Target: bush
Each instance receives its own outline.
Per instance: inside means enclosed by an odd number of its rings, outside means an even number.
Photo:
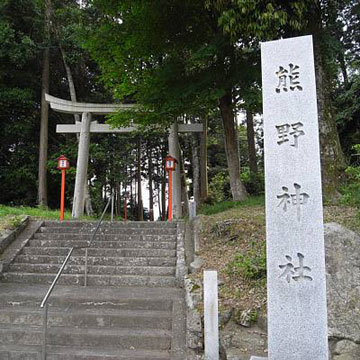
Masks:
[[[222,202],[226,200],[229,200],[229,196],[230,182],[229,175],[225,172],[222,171],[212,177],[211,182],[209,183],[207,204],[208,203],[212,204]]]
[[[264,190],[265,186],[264,181],[264,173],[262,172],[255,173],[255,174],[250,172],[249,168],[244,167],[242,170],[241,176],[241,180],[246,188],[249,194],[254,195],[264,194]]]
[[[233,260],[227,264],[226,269],[227,274],[231,276],[242,276],[250,280],[254,280],[261,279],[266,277],[266,255],[265,242],[258,243],[254,241],[250,243],[250,247],[246,253],[241,253],[239,252],[235,253]]]
[[[346,204],[360,208],[360,167],[358,164],[352,165],[347,167],[345,171],[347,178],[347,184],[342,187],[341,191],[343,195],[342,199],[342,203]],[[360,144],[358,144],[353,146],[353,149],[358,153],[360,153]]]

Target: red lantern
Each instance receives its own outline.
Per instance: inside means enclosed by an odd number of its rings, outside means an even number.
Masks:
[[[166,171],[175,171],[176,167],[177,160],[171,156],[169,154],[165,159],[165,167]]]
[[[70,168],[70,166],[69,159],[63,155],[61,155],[58,159],[57,158],[58,162],[57,168],[60,170],[66,170]]]
[[[168,209],[169,207],[168,214],[168,221],[171,222],[172,216],[171,212],[172,200],[172,171],[175,171],[176,167],[177,160],[171,156],[169,155],[164,159],[165,161],[165,169],[169,174],[169,194]]]

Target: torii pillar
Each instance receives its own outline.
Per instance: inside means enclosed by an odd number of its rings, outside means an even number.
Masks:
[[[181,170],[180,155],[180,149],[178,133],[178,124],[174,123],[170,128],[168,140],[169,150],[169,155],[177,160],[176,168],[172,175],[172,195],[171,212],[173,218],[178,219],[182,217],[181,192],[181,173],[180,168]]]
[[[78,154],[76,170],[76,176],[73,203],[72,218],[78,218],[82,216],[84,211],[85,199],[85,194],[87,178],[88,163],[89,157],[90,135],[90,129],[92,113],[84,112],[82,115],[81,128],[79,140]]]

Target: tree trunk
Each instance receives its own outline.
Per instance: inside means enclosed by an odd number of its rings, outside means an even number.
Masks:
[[[313,18],[309,20],[309,32],[313,34],[314,38],[314,50],[317,93],[319,125],[322,176],[323,194],[329,200],[336,199],[339,195],[338,191],[340,184],[341,177],[346,166],[344,155],[341,147],[335,119],[334,111],[331,100],[331,83],[330,76],[324,65],[324,60],[321,46],[323,31],[321,20],[321,8],[319,2],[311,14]]]
[[[186,177],[184,159],[183,154],[180,147],[180,144],[178,144],[179,148],[179,162],[178,166],[180,167],[180,174],[181,200],[179,205],[181,212],[181,216],[185,216],[188,215],[189,211],[189,200],[187,188],[187,181]]]
[[[47,191],[47,167],[48,145],[48,118],[49,106],[45,99],[45,94],[49,92],[50,71],[50,52],[49,48],[51,19],[51,0],[45,0],[45,40],[47,43],[43,56],[42,84],[41,105],[41,112],[40,135],[39,156],[38,179],[38,202],[40,206],[48,206]]]
[[[165,221],[166,219],[166,176],[165,165],[163,161],[161,164],[161,210],[162,218],[161,216],[162,221]],[[163,159],[165,159],[166,155],[167,155],[165,146],[162,146],[162,152],[161,150],[162,158]]]
[[[77,102],[77,99],[75,87],[73,79],[71,70],[66,60],[66,54],[64,50],[60,44],[59,47],[62,55],[64,66],[66,73],[69,87],[70,97],[72,102]],[[88,181],[86,181],[85,190],[85,208],[86,214],[91,217],[94,213],[94,211],[92,205],[90,192],[89,185]],[[80,121],[80,115],[78,114],[74,114],[74,117],[75,123]],[[79,144],[79,134],[77,134],[77,140]]]
[[[257,160],[255,142],[255,135],[254,128],[253,115],[250,110],[246,110],[247,135],[248,150],[249,156],[249,165],[250,171],[252,174],[256,174],[258,170],[257,164]]]
[[[246,190],[240,179],[240,165],[238,149],[238,138],[237,133],[235,128],[234,117],[232,106],[232,100],[231,93],[229,90],[227,94],[220,98],[219,105],[221,113],[225,135],[225,144],[227,161],[230,178],[230,184],[232,195],[233,201],[241,201],[246,199],[248,195]]]
[[[198,206],[200,202],[200,177],[199,150],[198,137],[197,133],[192,133],[191,137],[192,143],[191,141],[192,155],[192,159],[193,181],[193,196],[195,201]]]
[[[154,221],[154,210],[153,191],[153,178],[152,174],[153,170],[152,157],[152,151],[151,147],[149,147],[148,152],[149,171],[149,175],[148,179],[149,183],[149,217],[150,221]]]
[[[208,124],[207,119],[208,118],[204,117],[203,122],[203,131],[200,136],[200,202],[203,202],[207,199],[208,195],[208,184],[207,161],[207,128]]]
[[[142,221],[144,220],[143,213],[142,193],[141,180],[141,140],[139,136],[138,140],[138,144],[137,155],[138,159],[137,160],[137,175],[138,195],[138,221]]]

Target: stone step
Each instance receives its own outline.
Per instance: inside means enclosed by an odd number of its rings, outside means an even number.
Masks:
[[[116,222],[103,221],[100,228],[106,227],[119,228],[151,228],[149,229],[156,228],[176,228],[177,226],[176,222],[170,223],[166,221],[162,222],[158,221],[154,222],[143,221],[145,222],[138,221],[134,222],[130,221],[126,222],[120,222],[114,221]],[[68,221],[63,221],[45,220],[42,226],[51,227],[66,227],[64,228],[72,227],[77,228],[75,227],[86,228],[86,227],[95,228],[98,224],[98,222],[88,221],[80,221],[76,220]]]
[[[136,350],[136,349],[116,351],[107,348],[99,349],[100,348],[94,349],[81,347],[59,346],[53,346],[47,345],[47,360],[170,360],[171,358],[170,351],[166,350],[161,351],[151,350]],[[39,360],[41,351],[41,346],[0,345],[0,360]]]
[[[150,288],[142,287],[95,287],[71,286],[57,285],[49,300],[50,307],[63,307],[71,309],[81,309],[87,311],[91,311],[95,308],[100,310],[107,309],[128,310],[151,310],[172,311],[173,300],[182,299],[183,294],[181,289],[173,288],[154,287]],[[39,307],[42,300],[50,287],[44,284],[16,283],[8,283],[2,282],[0,285],[0,307],[9,307],[34,306]]]
[[[176,249],[176,242],[155,242],[143,241],[139,242],[129,241],[94,241],[91,245],[92,248],[112,248],[119,249],[123,248],[132,249]],[[42,247],[87,247],[89,243],[84,240],[36,240],[32,239],[27,246]]]
[[[149,276],[158,275],[175,275],[175,267],[161,267],[153,266],[149,267],[139,266],[128,266],[90,265],[88,268],[88,275],[94,274],[99,275],[103,274],[108,275],[151,275]],[[56,274],[59,270],[61,265],[41,264],[14,263],[10,265],[9,272],[26,273],[33,273]],[[84,274],[85,265],[67,265],[62,274]]]
[[[155,241],[168,242],[176,242],[176,235],[147,235],[149,234],[141,235],[126,235],[119,233],[121,234],[112,234],[96,235],[93,241],[133,241],[137,242],[146,241],[150,241],[157,242]],[[35,233],[33,238],[41,240],[88,240],[88,241],[92,239],[92,235],[88,234],[70,233]]]
[[[119,256],[120,257],[176,257],[176,250],[158,249],[111,249],[89,248],[88,252],[88,256],[109,257]],[[63,248],[59,247],[33,247],[27,246],[22,249],[22,254],[29,255],[39,255],[62,256],[66,256],[69,251],[68,247]],[[85,255],[85,249],[75,249],[73,253],[74,256],[79,255]]]
[[[88,259],[88,265],[103,265],[105,264],[109,266],[176,266],[176,257],[164,257],[166,258],[158,257],[101,257],[89,256]],[[16,263],[49,264],[62,264],[66,256],[31,255],[18,255],[16,258]],[[84,265],[85,261],[84,256],[71,256],[68,263],[70,265]]]
[[[115,286],[119,287],[124,286],[138,286],[161,287],[169,287],[176,286],[176,280],[174,276],[151,276],[129,275],[100,275],[88,274],[88,286]],[[7,282],[41,284],[51,284],[57,274],[27,273],[22,273],[8,272],[3,275],[4,282]],[[76,274],[63,274],[58,281],[58,285],[84,285],[84,275]]]
[[[74,310],[70,308],[50,307],[48,313],[48,327],[67,327],[71,326],[85,328],[91,327],[106,328],[150,329],[156,329],[171,330],[172,322],[172,314],[170,311],[148,310],[129,310],[107,309],[99,309],[95,306],[93,309],[81,310],[83,309]],[[43,326],[43,310],[39,307],[0,307],[0,327],[4,325],[21,325],[26,327]]]
[[[156,329],[129,329],[87,328],[84,332],[84,329],[71,327],[49,327],[47,337],[47,344],[51,345],[70,346],[77,346],[106,347],[109,349],[132,349],[159,350],[171,350],[171,334],[168,330]],[[42,327],[27,327],[25,330],[22,325],[16,326],[7,326],[3,325],[0,328],[0,345],[18,344],[25,345],[42,345]]]
[[[150,231],[152,235],[168,235],[172,234],[172,235],[176,234],[177,228],[156,228],[152,229],[136,228],[124,228],[106,227],[98,230],[98,234],[111,234],[115,235],[120,233],[124,235],[144,235],[149,234]],[[45,233],[74,233],[74,229],[78,229],[76,233],[86,233],[92,235],[93,231],[88,231],[90,230],[86,228],[60,227],[46,227],[43,226],[39,228],[38,232]]]

